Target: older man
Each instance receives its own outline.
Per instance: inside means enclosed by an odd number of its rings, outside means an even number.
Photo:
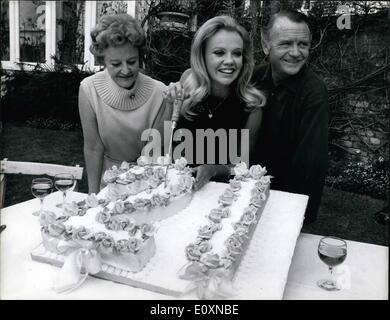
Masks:
[[[328,130],[329,112],[327,90],[324,83],[307,65],[311,40],[311,32],[305,15],[294,11],[281,11],[272,16],[268,24],[262,31],[262,45],[264,53],[268,56],[268,64],[255,69],[253,80],[258,88],[266,92],[267,98],[267,104],[264,108],[262,125],[255,161],[266,166],[269,173],[275,177],[272,183],[273,188],[289,192],[304,194],[310,196],[305,216],[305,222],[311,222],[316,220],[328,164]]]

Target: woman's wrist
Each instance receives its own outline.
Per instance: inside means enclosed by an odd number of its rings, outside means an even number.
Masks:
[[[213,165],[214,167],[214,174],[213,176],[219,180],[226,181],[228,181],[230,177],[231,173],[231,170],[229,165],[226,165],[220,164],[218,165]]]

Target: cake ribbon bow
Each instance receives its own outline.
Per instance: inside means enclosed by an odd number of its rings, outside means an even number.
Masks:
[[[60,240],[57,246],[58,251],[63,252],[70,252],[57,276],[54,281],[54,290],[58,293],[68,293],[78,288],[86,279],[89,274],[97,274],[101,269],[101,257],[94,244],[90,241],[81,240],[65,241]]]
[[[224,267],[216,269],[210,268],[199,262],[192,262],[182,267],[178,272],[178,276],[182,279],[192,281],[184,290],[182,296],[195,290],[199,299],[225,299],[234,295],[234,291],[230,280],[226,276]]]

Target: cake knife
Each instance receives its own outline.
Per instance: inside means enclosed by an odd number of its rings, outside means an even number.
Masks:
[[[183,104],[182,93],[182,91],[178,92],[176,86],[175,88],[175,97],[173,105],[173,111],[171,121],[172,122],[170,135],[169,146],[168,152],[166,156],[167,160],[166,164],[165,181],[164,186],[167,187],[167,179],[168,167],[171,161],[171,157],[173,138],[173,133],[178,121],[182,104]]]

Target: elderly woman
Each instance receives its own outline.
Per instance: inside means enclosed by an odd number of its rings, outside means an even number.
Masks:
[[[176,97],[176,91],[185,97],[178,126],[193,131],[197,129],[211,129],[215,131],[219,129],[249,129],[249,151],[253,149],[261,121],[261,108],[265,103],[265,95],[249,84],[254,66],[251,41],[248,32],[232,18],[228,16],[217,16],[207,21],[199,28],[193,40],[191,51],[191,69],[184,71],[179,83],[170,85],[167,96],[170,100]],[[202,165],[195,160],[200,166],[196,167],[196,189],[200,188],[213,177],[221,176],[227,178],[230,174],[230,165],[221,165],[216,153],[217,165]],[[228,141],[227,146],[237,144],[237,141]],[[225,153],[229,155],[229,149]]]
[[[88,178],[89,193],[97,193],[100,189],[102,175],[106,169],[115,164],[119,165],[124,161],[133,162],[138,158],[145,143],[141,139],[141,135],[144,130],[158,126],[165,120],[169,120],[171,115],[171,109],[164,106],[163,91],[167,89],[164,84],[140,72],[140,59],[145,41],[144,33],[133,17],[127,14],[118,14],[103,17],[91,33],[92,43],[90,50],[99,62],[105,66],[104,70],[84,79],[81,83],[79,91],[79,110],[84,138],[84,153]]]

